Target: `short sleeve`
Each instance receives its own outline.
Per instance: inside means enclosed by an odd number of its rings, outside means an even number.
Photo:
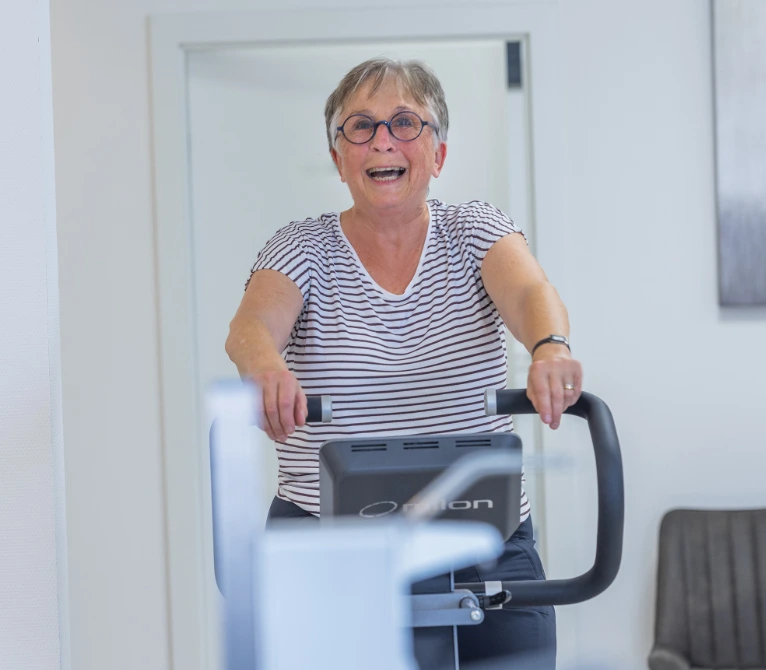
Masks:
[[[487,203],[475,201],[470,204],[472,210],[468,219],[470,223],[469,247],[473,256],[476,267],[480,268],[484,258],[491,247],[500,239],[510,234],[519,233],[526,238],[521,229],[502,211]]]
[[[282,228],[270,239],[259,253],[251,270],[250,276],[245,285],[246,290],[254,273],[259,270],[266,269],[274,270],[283,274],[293,281],[299,288],[305,301],[309,292],[311,281],[312,269],[309,252],[302,232],[297,221]]]

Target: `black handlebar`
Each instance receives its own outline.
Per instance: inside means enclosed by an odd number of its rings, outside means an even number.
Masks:
[[[502,588],[511,592],[511,599],[506,606],[537,606],[575,604],[592,598],[603,592],[615,579],[621,562],[624,520],[624,488],[621,452],[614,422],[608,406],[597,396],[584,392],[575,404],[564,412],[587,420],[595,455],[597,483],[598,517],[595,561],[590,570],[572,579],[502,582]],[[537,414],[524,389],[513,390],[488,390],[485,396],[485,406],[488,414]],[[308,422],[327,422],[331,420],[331,404],[329,396],[308,396]],[[483,583],[457,583],[454,588],[483,591]]]
[[[595,455],[597,480],[598,516],[595,560],[591,569],[578,577],[562,580],[503,582],[502,588],[511,592],[512,597],[507,606],[552,605],[572,604],[584,601],[599,595],[615,580],[621,562],[624,520],[624,492],[622,462],[619,442],[611,413],[607,405],[596,396],[583,392],[575,405],[567,409],[565,413],[581,417],[588,422]],[[524,389],[516,390],[501,390],[488,392],[487,408],[498,414],[537,414]],[[455,588],[477,589],[478,584],[456,584]],[[491,393],[496,394],[493,402]]]
[[[332,417],[332,405],[330,396],[322,395],[324,396],[307,396],[307,414],[306,423],[327,423],[331,421]]]

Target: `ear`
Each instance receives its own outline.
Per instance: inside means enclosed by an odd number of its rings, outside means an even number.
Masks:
[[[433,167],[432,172],[432,177],[438,178],[442,170],[444,163],[446,159],[447,151],[447,144],[441,141],[435,151],[435,158]]]
[[[333,147],[330,152],[332,159],[335,164],[341,179],[341,182],[344,183],[346,181],[343,174],[342,165],[342,159],[338,151]]]

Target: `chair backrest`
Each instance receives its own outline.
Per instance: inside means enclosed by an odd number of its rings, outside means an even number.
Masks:
[[[655,649],[668,650],[684,658],[692,668],[729,669],[766,668],[766,509],[724,511],[679,509],[668,512],[663,519],[660,531]]]

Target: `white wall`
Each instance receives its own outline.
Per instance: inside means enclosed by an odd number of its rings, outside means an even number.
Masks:
[[[31,670],[69,669],[66,550],[60,364],[58,274],[56,237],[49,8],[47,2],[17,2],[0,4],[0,40],[5,58],[0,59],[0,668],[23,668]]]
[[[628,508],[624,567],[614,587],[597,601],[560,613],[578,632],[572,644],[580,656],[622,660],[620,668],[642,668],[651,642],[653,584],[657,526],[662,513],[672,505],[766,505],[762,476],[764,440],[757,424],[762,405],[766,311],[723,312],[717,307],[716,280],[709,6],[700,0],[653,1],[561,0],[556,10],[560,36],[557,52],[541,56],[557,61],[562,109],[559,147],[549,141],[536,163],[538,256],[571,310],[574,348],[586,368],[586,387],[605,398],[613,409],[624,448]],[[165,573],[158,367],[146,15],[154,13],[318,6],[318,2],[255,0],[59,0],[52,8],[61,297],[73,666],[83,670],[171,669]],[[549,520],[561,549],[593,526],[591,493],[584,484],[572,489],[576,511],[549,509]],[[373,0],[323,0],[324,7],[374,5]],[[567,432],[549,441],[566,449]],[[417,5],[439,7],[439,0],[418,0]],[[550,573],[563,563],[552,557]]]
[[[601,598],[578,609],[582,652],[629,658],[631,668],[639,668],[651,642],[657,527],[662,514],[671,506],[766,506],[764,438],[761,422],[765,394],[761,379],[766,368],[766,310],[724,311],[717,306],[716,231],[715,218],[710,19],[708,2],[619,2],[577,0],[564,6],[562,48],[567,56],[561,80],[568,121],[561,156],[565,185],[565,217],[538,226],[538,255],[571,310],[574,348],[585,364],[587,387],[607,400],[614,413],[623,448],[627,495],[625,549],[622,570],[613,588]],[[559,532],[570,535],[562,510]]]

